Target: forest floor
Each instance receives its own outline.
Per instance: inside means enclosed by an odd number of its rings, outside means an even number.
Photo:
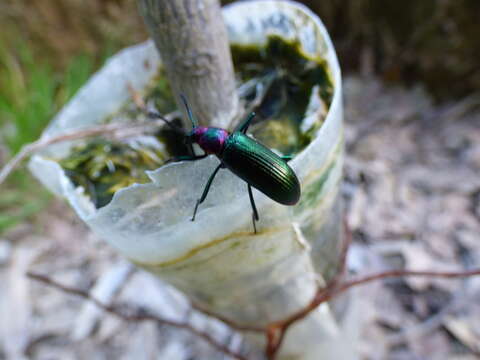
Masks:
[[[348,221],[355,238],[348,258],[351,271],[362,274],[394,268],[455,271],[480,266],[480,98],[472,96],[456,103],[436,106],[421,88],[405,89],[387,86],[376,80],[348,77],[345,81],[346,159],[344,193]],[[125,302],[151,308],[167,317],[187,317],[199,327],[206,327],[233,347],[240,346],[239,339],[221,324],[189,309],[187,304],[171,287],[161,285],[148,274],[131,266],[89,231],[63,202],[56,200],[31,223],[22,223],[0,237],[0,359],[210,359],[220,359],[224,357],[189,332],[151,323],[128,323],[100,311],[84,300],[27,278],[25,274],[29,269],[48,274],[63,284],[92,291],[96,297],[105,301]],[[403,278],[370,285],[368,291],[360,291],[363,317],[359,350],[363,359],[446,359],[467,360],[480,358],[480,277],[457,280],[418,278]]]

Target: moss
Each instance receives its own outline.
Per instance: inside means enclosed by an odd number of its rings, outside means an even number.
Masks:
[[[97,208],[104,206],[109,203],[115,192],[120,189],[136,183],[147,183],[149,179],[145,172],[159,167],[165,160],[161,151],[150,146],[142,146],[141,150],[126,143],[97,140],[73,148],[69,156],[58,162],[64,169],[66,174],[76,186],[81,186],[90,197]]]
[[[278,36],[271,35],[263,47],[231,45],[238,81],[243,84],[254,79],[254,85],[250,90],[243,93],[245,104],[258,114],[257,123],[252,126],[252,134],[267,146],[289,155],[297,153],[310,143],[323,121],[321,117],[306,131],[301,131],[301,122],[304,117],[313,87],[319,85],[319,93],[327,108],[332,101],[333,87],[325,59],[314,58],[303,53],[299,41],[288,41]],[[126,143],[96,139],[74,148],[67,158],[59,160],[67,175],[76,186],[82,186],[97,208],[104,206],[109,203],[115,192],[134,183],[144,183],[150,181],[144,171],[155,169],[163,165],[168,158],[190,154],[182,135],[165,126],[152,136],[149,143],[139,143],[134,147]],[[162,66],[142,95],[148,107],[156,108],[161,114],[170,113],[176,109],[175,101]],[[104,119],[107,123],[119,118],[126,118],[133,123],[143,116],[132,100],[127,102],[119,112]],[[258,93],[258,84],[266,90],[262,93]],[[150,146],[152,141],[162,146],[154,147]],[[179,120],[175,125],[182,127]],[[254,101],[256,106],[250,106]]]
[[[303,119],[314,87],[319,86],[319,94],[327,109],[331,105],[333,94],[333,85],[327,64],[324,58],[313,57],[304,53],[298,40],[287,40],[277,35],[270,35],[263,46],[233,44],[231,48],[238,81],[243,84],[254,79],[256,83],[243,95],[249,109],[249,102],[253,104],[251,110],[257,113],[256,125],[252,126],[252,134],[270,148],[274,148],[285,154],[293,154],[297,153],[307,146],[313,138],[324,119],[320,118],[308,131],[301,131],[301,123]],[[289,136],[279,136],[279,134],[287,132]]]
[[[302,190],[302,196],[298,208],[313,207],[318,201],[322,194],[323,188],[335,164],[333,161],[322,173],[320,177],[316,179],[313,183],[305,185]]]

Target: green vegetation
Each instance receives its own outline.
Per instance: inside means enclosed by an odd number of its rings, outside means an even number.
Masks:
[[[299,40],[287,40],[277,35],[271,34],[263,46],[254,45],[232,44],[231,49],[238,80],[246,90],[241,94],[247,102],[255,105],[249,109],[255,111],[257,116],[251,130],[256,139],[269,147],[289,155],[296,154],[309,144],[324,121],[323,116],[319,116],[313,123],[302,125],[312,92],[316,89],[325,110],[329,108],[333,95],[333,82],[326,60],[320,57],[314,57],[305,53]]]
[[[93,59],[82,55],[73,58],[63,74],[57,72],[47,63],[37,60],[26,43],[11,34],[0,40],[0,145],[8,157],[18,152],[22,146],[37,139],[46,125],[63,104],[70,99],[79,88],[88,78],[94,69]],[[46,205],[49,197],[47,193],[35,183],[26,170],[18,170],[2,186],[0,194],[0,233],[12,226],[28,218]],[[10,39],[17,39],[14,43]]]
[[[144,171],[153,170],[161,166],[165,161],[164,154],[161,147],[157,148],[151,144],[137,144],[138,146],[120,142],[112,142],[100,139],[95,139],[85,144],[73,148],[70,155],[59,162],[74,184],[83,188],[97,208],[107,205],[111,200],[116,191],[136,183],[145,183],[150,180]]]
[[[94,1],[85,6],[81,2],[69,0],[62,1],[60,7],[57,2],[38,0],[5,0],[0,11],[0,21],[2,28],[0,35],[0,167],[25,144],[36,140],[44,128],[62,105],[66,103],[85,82],[91,74],[107,57],[118,49],[146,38],[143,24],[136,10],[136,3],[131,1]],[[47,203],[48,193],[33,180],[26,170],[18,170],[7,179],[0,187],[0,234],[7,228],[30,217]]]

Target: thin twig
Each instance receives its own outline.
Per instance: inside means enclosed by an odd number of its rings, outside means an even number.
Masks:
[[[4,181],[15,168],[18,167],[21,162],[35,152],[45,148],[50,145],[61,142],[81,139],[96,136],[111,134],[122,131],[124,132],[131,131],[130,136],[137,135],[146,132],[150,128],[157,129],[164,124],[164,120],[156,120],[158,121],[143,122],[135,124],[120,124],[116,123],[112,124],[107,124],[90,127],[86,129],[77,130],[66,133],[60,135],[47,138],[42,138],[36,141],[23,146],[21,150],[0,170],[0,185]]]
[[[248,360],[244,356],[229,349],[228,346],[221,344],[208,333],[204,331],[197,329],[187,322],[175,321],[163,318],[143,310],[139,312],[131,314],[127,314],[114,305],[107,305],[92,296],[86,291],[61,284],[44,275],[29,271],[26,275],[31,278],[70,294],[78,296],[92,302],[100,308],[109,313],[128,322],[132,322],[153,321],[157,323],[174,327],[186,330],[201,338],[213,347],[231,357],[240,360]]]
[[[429,277],[435,277],[451,279],[462,278],[480,275],[480,269],[474,269],[472,270],[453,272],[420,271],[404,270],[393,270],[365,276],[355,279],[347,281],[339,286],[332,292],[327,300],[353,287],[361,285],[377,280],[389,278],[412,276]]]
[[[325,287],[319,287],[312,301],[304,308],[284,320],[270,324],[266,333],[267,344],[266,346],[265,353],[268,359],[274,359],[284,340],[288,330],[293,324],[307,316],[312,311],[318,307],[322,303],[326,301],[323,299],[324,295],[333,291],[338,285],[346,271],[347,264],[346,263],[348,251],[352,240],[352,235],[346,217],[343,218],[344,235],[339,256],[338,269],[335,275]]]
[[[194,309],[203,314],[216,319],[224,323],[234,329],[239,331],[258,332],[265,332],[266,329],[263,327],[244,325],[239,324],[223,316],[206,309],[202,307],[197,304],[191,303],[190,306]]]
[[[0,170],[0,184],[2,184],[12,171],[25,159],[35,152],[41,150],[50,145],[61,142],[68,141],[77,140],[90,137],[104,135],[111,135],[117,132],[123,132],[128,133],[128,136],[134,136],[150,131],[147,129],[153,129],[153,131],[166,124],[175,130],[180,130],[171,124],[171,119],[179,115],[178,110],[165,115],[160,114],[156,111],[147,111],[145,103],[139,92],[135,91],[131,84],[128,84],[127,87],[134,103],[148,118],[152,119],[152,121],[129,124],[120,123],[104,124],[90,127],[47,138],[41,138],[36,141],[23,146],[21,150]],[[183,131],[179,131],[183,134]]]
[[[480,269],[455,272],[418,271],[404,270],[393,270],[365,276],[341,282],[342,276],[346,268],[346,259],[352,235],[350,230],[346,221],[344,221],[345,233],[344,242],[342,246],[339,263],[339,270],[334,278],[328,283],[326,287],[320,287],[309,304],[304,308],[284,319],[276,322],[269,325],[265,334],[267,339],[267,343],[265,351],[267,358],[271,360],[275,359],[290,326],[307,316],[321,304],[344,292],[353,287],[365,284],[374,281],[389,278],[411,276],[436,277],[448,278],[452,279],[480,275]]]
[[[412,276],[449,278],[450,279],[461,278],[480,275],[480,269],[473,269],[473,270],[454,272],[415,271],[407,270],[393,270],[360,277],[356,279],[346,281],[340,284],[336,284],[332,281],[326,288],[320,288],[312,301],[303,309],[285,319],[270,326],[275,329],[281,334],[277,336],[277,343],[267,344],[266,354],[268,358],[274,360],[281,345],[286,332],[292,324],[304,318],[321,304],[346,291],[354,287],[374,281],[388,278]]]
[[[143,109],[141,110],[146,109],[146,104],[140,92],[136,90],[135,89],[131,83],[127,83],[127,89],[133,102],[136,106],[138,108]]]
[[[284,319],[271,324],[265,328],[245,327],[244,330],[253,331],[264,331],[267,341],[265,352],[269,360],[275,359],[290,326],[306,317],[321,304],[356,286],[362,285],[374,281],[389,278],[410,276],[437,277],[453,279],[480,275],[480,269],[473,270],[454,272],[417,271],[405,270],[393,270],[360,277],[342,283],[338,274],[332,279],[326,287],[319,288],[311,302],[304,308]],[[179,322],[161,318],[156,315],[142,311],[141,313],[127,314],[115,306],[105,304],[94,298],[87,292],[80,289],[69,287],[58,283],[46,276],[28,271],[27,276],[57,288],[65,292],[79,296],[92,302],[104,310],[122,319],[135,322],[146,321],[151,321],[187,330],[203,339],[218,350],[236,359],[248,360],[242,355],[230,350],[227,346],[220,344],[206,332],[194,328],[191,324],[184,322]],[[350,232],[346,232],[345,241],[342,247],[340,258],[340,274],[344,271],[346,255],[351,237]],[[239,329],[243,328],[227,320],[226,324]],[[206,313],[215,317],[221,321],[226,320],[207,311]]]

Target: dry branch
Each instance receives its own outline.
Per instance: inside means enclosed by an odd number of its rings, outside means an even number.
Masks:
[[[189,331],[190,332],[208,343],[213,347],[227,355],[239,360],[247,360],[247,358],[242,355],[231,350],[225,345],[218,342],[207,332],[197,329],[187,322],[183,322],[166,319],[142,309],[129,313],[115,305],[107,305],[90,295],[89,292],[76,288],[64,285],[52,279],[48,276],[29,271],[26,276],[41,282],[67,293],[78,296],[93,303],[100,308],[109,313],[119,318],[128,322],[133,322],[152,321],[162,325],[166,325]]]
[[[226,27],[223,21],[219,0],[138,0],[140,10],[150,33],[160,54],[172,92],[175,96],[179,109],[184,109],[179,94],[185,94],[194,113],[198,117],[200,124],[222,127],[227,129],[233,117],[238,113],[239,101],[235,86],[235,80]]]
[[[41,138],[36,141],[23,146],[21,150],[0,170],[0,184],[2,184],[12,171],[20,165],[22,161],[29,157],[33,153],[41,150],[50,145],[57,143],[82,139],[90,137],[105,135],[113,135],[123,133],[122,136],[134,136],[158,129],[161,126],[165,124],[164,120],[157,120],[155,121],[143,122],[135,124],[122,124],[114,123],[95,126],[84,129],[69,132],[56,136],[45,138]],[[168,119],[173,115],[172,114],[164,116]]]
[[[280,321],[271,324],[264,328],[246,327],[235,323],[225,318],[196,307],[196,309],[223,322],[232,328],[239,331],[249,331],[264,332],[267,341],[265,352],[268,359],[274,360],[290,327],[295,323],[305,318],[321,304],[354,287],[378,280],[389,278],[411,276],[436,277],[454,279],[480,275],[480,268],[466,271],[452,272],[419,271],[405,270],[392,270],[341,281],[346,268],[346,258],[351,240],[351,233],[345,224],[345,236],[340,255],[339,270],[334,278],[324,287],[319,287],[314,297],[309,304],[302,309]],[[51,279],[47,276],[28,271],[27,275],[31,278],[39,281],[70,294],[76,295],[92,302],[100,308],[124,320],[133,322],[152,321],[162,324],[184,329],[201,338],[218,350],[236,359],[247,360],[246,357],[229,349],[226,345],[219,343],[208,333],[197,329],[187,322],[181,322],[165,319],[144,310],[128,313],[114,305],[107,305],[90,295],[87,291],[63,285]]]
[[[268,359],[275,359],[276,355],[282,344],[286,334],[291,325],[302,319],[324,302],[323,297],[335,289],[345,273],[347,265],[346,262],[348,252],[352,239],[352,234],[345,217],[343,221],[344,227],[344,236],[340,251],[340,256],[337,273],[329,282],[325,287],[319,287],[312,301],[303,309],[281,321],[276,322],[269,325],[265,333],[267,341],[265,352]]]

